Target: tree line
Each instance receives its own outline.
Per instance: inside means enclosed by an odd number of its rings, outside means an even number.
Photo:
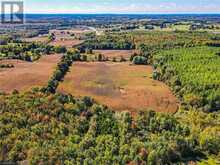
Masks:
[[[135,45],[129,37],[120,35],[119,36],[115,35],[109,35],[105,36],[98,36],[94,38],[90,39],[89,39],[82,44],[77,47],[80,51],[81,53],[85,53],[86,49],[107,49],[112,50],[116,49],[121,50],[128,50],[135,49]]]
[[[64,77],[68,71],[70,66],[72,66],[73,61],[77,61],[81,60],[81,57],[79,52],[75,50],[73,51],[69,51],[64,55],[62,56],[61,60],[58,64],[55,71],[54,72],[52,76],[48,82],[47,86],[43,88],[42,89],[43,92],[50,93],[55,93],[60,81],[62,81]]]
[[[42,55],[48,55],[54,53],[64,53],[67,51],[65,47],[61,46],[52,46],[34,42],[30,43],[26,43],[22,42],[23,43],[10,43],[6,45],[0,45],[0,59],[17,59],[32,62],[30,61],[35,61],[39,59]]]

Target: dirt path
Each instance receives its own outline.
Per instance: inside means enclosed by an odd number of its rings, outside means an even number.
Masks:
[[[99,103],[107,105],[114,110],[123,111],[127,110],[135,113],[137,111],[150,109],[155,110],[161,112],[175,112],[178,108],[178,104],[177,100],[170,90],[168,86],[167,86],[161,82],[153,80],[151,77],[153,71],[151,66],[132,66],[127,63],[97,63],[74,63],[72,67],[70,72],[66,76],[64,82],[58,87],[58,91],[72,94],[75,96],[89,96],[95,98]]]
[[[0,61],[0,65],[2,63],[8,64],[12,64],[16,67],[9,69],[0,69],[0,91],[3,92],[11,92],[15,89],[19,90],[27,90],[33,87],[38,86],[42,86],[46,85],[56,66],[59,61],[60,61],[61,55],[47,55],[49,56],[44,56],[39,60],[35,62],[31,63],[19,60],[6,60]]]

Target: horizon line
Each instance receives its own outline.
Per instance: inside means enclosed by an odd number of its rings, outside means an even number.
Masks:
[[[37,16],[37,14],[46,15],[50,14],[51,15],[58,15],[56,14],[65,15],[63,14],[68,15],[205,15],[203,14],[210,15],[220,15],[220,11],[219,13],[207,13],[203,12],[205,13],[23,13],[26,15],[32,14],[32,15],[36,14]]]

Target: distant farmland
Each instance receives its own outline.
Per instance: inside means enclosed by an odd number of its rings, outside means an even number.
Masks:
[[[64,46],[68,48],[70,48],[74,46],[76,46],[84,42],[84,40],[78,39],[82,36],[80,35],[87,32],[92,32],[89,30],[78,28],[72,28],[74,29],[64,30],[51,30],[50,33],[53,33],[56,37],[56,39],[50,43],[50,45],[57,46]]]
[[[151,79],[152,69],[150,66],[131,66],[127,63],[102,63],[97,62],[93,63],[74,63],[70,71],[65,78],[63,83],[60,84],[58,91],[72,94],[75,96],[90,96],[94,98],[99,102],[108,106],[113,109],[118,111],[122,111],[126,110],[135,113],[141,110],[152,109],[161,112],[175,112],[178,108],[178,104],[176,99],[167,86],[159,81],[155,81]]]
[[[96,53],[104,55],[104,56],[109,58],[110,59],[114,58],[115,56],[115,58],[122,57],[128,59],[129,59],[131,55],[135,53],[135,50],[94,50],[94,53]]]
[[[42,86],[46,85],[56,66],[59,61],[61,56],[59,55],[50,55],[46,56],[42,56],[42,58],[34,63],[26,62],[18,60],[6,60],[0,61],[0,64],[13,64],[15,68],[4,68],[6,69],[0,68],[0,92],[11,92],[16,89],[17,90],[27,90],[33,87],[38,86]]]
[[[76,46],[84,42],[83,40],[67,39],[69,40],[57,40],[53,41],[50,43],[49,44],[49,45],[56,46],[64,46],[68,48],[70,48],[74,46]]]
[[[47,43],[48,41],[48,37],[46,36],[37,36],[39,37],[25,38],[24,37],[23,41],[28,42],[38,42]]]

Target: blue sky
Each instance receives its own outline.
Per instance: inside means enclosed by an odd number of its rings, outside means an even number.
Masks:
[[[25,9],[26,13],[134,13],[140,14],[143,13],[220,13],[220,0],[25,0]]]

